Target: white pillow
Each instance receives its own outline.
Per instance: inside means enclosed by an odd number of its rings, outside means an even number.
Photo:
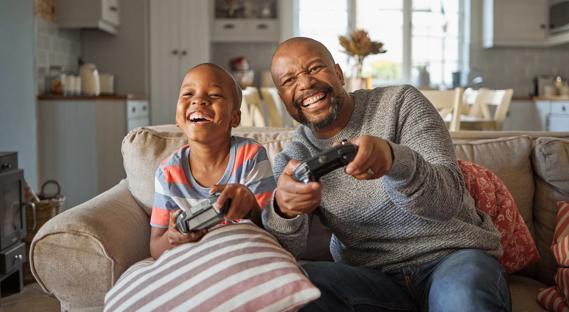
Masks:
[[[153,310],[170,311],[289,311],[298,309],[307,303],[320,297],[320,292],[304,275],[292,255],[282,248],[276,239],[270,234],[250,222],[223,226],[210,231],[199,242],[185,244],[167,251],[155,261],[150,258],[136,263],[125,272],[105,296],[105,311],[149,311]]]

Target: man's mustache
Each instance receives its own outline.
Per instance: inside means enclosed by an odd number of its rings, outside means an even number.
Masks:
[[[314,85],[313,88],[308,91],[306,91],[298,97],[298,99],[293,100],[293,103],[295,107],[299,110],[301,109],[303,101],[308,97],[318,92],[323,92],[329,95],[332,91],[332,87],[325,84],[317,84],[319,85]]]

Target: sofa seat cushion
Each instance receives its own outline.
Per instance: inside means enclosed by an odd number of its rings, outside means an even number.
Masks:
[[[152,310],[156,309],[164,311],[182,310],[203,311],[285,311],[294,310],[320,296],[320,292],[301,271],[293,256],[282,248],[274,237],[251,223],[242,223],[234,225],[222,226],[208,232],[199,242],[184,244],[167,251],[155,261],[151,259],[144,260],[134,265],[125,272],[105,297],[105,311],[125,311]]]
[[[129,189],[134,197],[145,210],[148,215],[150,215],[154,196],[154,174],[160,162],[171,154],[176,149],[187,143],[187,138],[175,125],[164,125],[145,128],[139,128],[132,131],[124,138],[122,145],[122,151],[124,166],[127,178]],[[274,128],[235,128],[232,134],[238,136],[254,139],[265,147],[267,151],[268,157],[271,162],[276,154],[281,151],[285,144],[291,140],[294,131],[290,129]]]
[[[545,311],[539,304],[536,299],[536,297],[538,290],[546,286],[542,283],[531,278],[515,275],[511,275],[508,279],[510,288],[512,303],[512,311],[521,312],[534,312]]]
[[[554,284],[553,278],[557,267],[554,257],[550,250],[552,244],[557,215],[556,204],[559,201],[569,200],[569,140],[556,138],[544,138],[536,139],[532,157],[533,166],[535,171],[536,179],[536,188],[534,201],[535,235],[537,247],[542,257],[538,263],[536,274],[536,278],[548,285]]]

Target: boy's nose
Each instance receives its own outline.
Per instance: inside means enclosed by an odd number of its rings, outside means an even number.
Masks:
[[[206,105],[208,104],[207,100],[203,97],[196,97],[192,99],[191,104],[194,105]]]

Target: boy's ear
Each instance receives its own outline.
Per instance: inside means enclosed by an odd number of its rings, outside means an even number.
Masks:
[[[234,128],[238,126],[239,126],[240,122],[241,112],[240,110],[234,110],[232,116],[231,122],[231,126]]]

